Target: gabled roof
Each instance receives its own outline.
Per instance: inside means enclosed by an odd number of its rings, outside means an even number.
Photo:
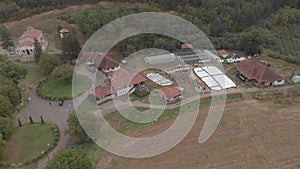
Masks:
[[[99,68],[106,70],[120,66],[119,65],[119,63],[110,57],[106,56],[104,56],[103,59],[102,58],[100,65],[99,63]]]
[[[18,44],[18,47],[29,46],[33,47],[34,46],[34,42],[30,41],[25,41],[23,42]],[[39,42],[40,46],[43,46],[44,45],[43,42]]]
[[[113,77],[115,81],[112,82],[112,86],[115,90],[119,90],[124,88],[128,86],[131,86],[139,84],[147,80],[146,79],[146,78],[141,75],[137,74],[131,74],[125,70],[123,69],[121,69],[115,72],[111,73],[110,74],[109,76]]]
[[[84,52],[82,53],[81,54],[82,57],[81,57],[84,62],[93,62],[101,69],[107,70],[112,68],[120,66],[118,65],[120,64],[111,57],[113,55],[118,55],[118,54],[110,52],[111,53],[101,52]]]
[[[164,87],[160,89],[160,91],[167,99],[171,99],[181,95],[181,91],[176,87]]]
[[[182,44],[181,47],[181,49],[187,49],[192,48],[194,47],[190,44]]]
[[[264,63],[260,62],[252,62],[248,60],[245,60],[238,63],[237,64],[237,70],[245,77],[250,80],[255,80],[259,83],[263,83],[272,82],[280,80],[285,80],[285,78],[275,72]]]
[[[28,26],[26,31],[23,33],[19,39],[23,39],[27,37],[35,39],[33,38],[36,38],[37,40],[38,36],[43,32],[41,30],[35,29],[31,26]]]
[[[221,55],[228,55],[229,53],[225,50],[220,50],[217,52]]]
[[[114,94],[114,91],[111,85],[112,84],[107,84],[107,85],[96,88],[93,93],[94,93],[94,95],[98,98],[100,98],[108,96]]]
[[[61,33],[68,33],[70,31],[68,29],[64,28],[58,31]]]

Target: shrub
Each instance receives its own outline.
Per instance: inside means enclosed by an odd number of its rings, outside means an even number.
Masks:
[[[20,128],[22,125],[20,119],[18,117],[18,122]]]
[[[30,124],[34,124],[34,122],[31,116],[29,116]]]

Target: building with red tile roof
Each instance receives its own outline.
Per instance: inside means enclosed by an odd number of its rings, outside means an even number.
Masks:
[[[175,87],[170,87],[166,86],[166,87],[161,88],[159,92],[161,98],[162,97],[165,101],[170,102],[171,102],[177,99],[181,98],[182,91],[179,88]]]
[[[32,56],[27,58],[30,60],[32,60],[34,59],[33,54],[34,56],[34,40],[36,39],[40,44],[42,51],[45,51],[48,45],[48,43],[45,39],[41,30],[36,29],[31,26],[28,26],[26,31],[19,37],[18,44],[16,48],[16,53],[20,55],[21,56]]]
[[[99,67],[102,71],[106,73],[116,71],[120,69],[120,64],[116,61],[110,57],[108,56],[104,56],[99,65]]]
[[[136,87],[142,84],[146,81],[146,78],[141,75],[137,74],[131,74],[125,70],[124,69],[120,69],[120,70],[113,72],[109,72],[108,75],[110,78],[112,82],[108,84],[105,86],[99,87],[95,89],[95,96],[99,99],[101,99],[108,96],[121,96],[126,94],[135,90]]]
[[[271,69],[266,63],[260,62],[252,62],[248,60],[244,60],[236,64],[237,70],[240,75],[241,76],[249,81],[254,81],[255,85],[260,86],[268,86],[279,85],[283,85],[286,79]]]
[[[100,99],[113,95],[115,92],[112,87],[111,84],[107,84],[107,85],[102,86],[95,89],[93,93],[98,99]]]
[[[59,31],[60,38],[64,38],[69,32],[69,30],[65,28],[63,28],[60,30]]]
[[[181,49],[190,49],[194,47],[190,44],[181,44]]]
[[[229,55],[228,51],[224,50],[220,50],[218,51],[219,55],[220,55],[224,58],[228,57]]]

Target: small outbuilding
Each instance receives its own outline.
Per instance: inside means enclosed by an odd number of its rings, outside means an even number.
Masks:
[[[300,83],[300,76],[295,76],[297,75],[293,76],[291,80],[294,82],[292,83]]]
[[[60,30],[59,29],[59,34],[61,39],[67,36],[68,33],[69,35],[69,30],[65,28],[64,28]]]
[[[180,89],[177,87],[164,87],[159,90],[159,94],[161,98],[168,102],[171,102],[176,100],[182,97],[182,93]]]
[[[228,57],[229,55],[228,51],[224,50],[219,50],[218,52],[220,56],[222,56],[224,58]]]

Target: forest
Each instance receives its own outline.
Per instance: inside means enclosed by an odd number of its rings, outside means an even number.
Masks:
[[[58,18],[78,25],[87,40],[94,32],[107,23],[119,17],[134,13],[152,11],[160,11],[164,12],[173,11],[173,13],[193,23],[206,34],[214,45],[216,49],[222,49],[239,50],[243,51],[247,54],[254,54],[264,52],[273,57],[280,58],[295,63],[300,64],[299,53],[300,53],[299,44],[300,6],[300,0],[179,0],[108,0],[112,2],[128,2],[132,5],[118,5],[113,8],[109,8],[99,5],[95,5],[95,7],[73,15],[63,15]],[[5,0],[0,2],[0,22],[19,19],[56,8],[62,8],[69,5],[84,3],[96,3],[102,0],[42,0],[38,1],[32,0]],[[167,39],[158,35],[143,35],[129,38],[114,47],[125,55],[146,47],[161,47],[167,50],[177,50],[180,45],[176,40]],[[143,5],[136,5],[135,2],[143,3]]]
[[[9,139],[12,132],[14,128],[13,123],[13,118],[15,114],[22,106],[21,98],[20,89],[18,86],[19,82],[23,79],[24,79],[27,73],[27,70],[0,57],[0,157],[3,155],[7,139],[8,140]]]

